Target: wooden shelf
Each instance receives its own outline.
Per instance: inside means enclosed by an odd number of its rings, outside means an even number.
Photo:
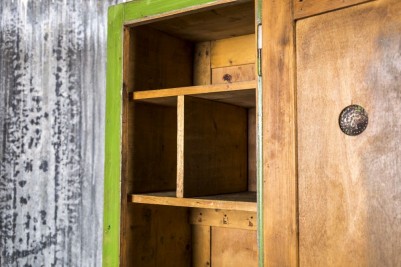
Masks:
[[[257,86],[257,82],[253,80],[251,81],[207,85],[183,87],[172,88],[142,91],[137,91],[133,93],[132,100],[147,102],[157,104],[176,105],[176,97],[182,95],[190,95],[196,97],[232,104],[249,108],[255,106],[255,89]]]
[[[256,192],[247,192],[227,194],[218,195],[201,197],[193,198],[179,198],[175,197],[176,193],[175,191],[171,191],[167,192],[161,192],[145,194],[133,194],[128,197],[129,202],[145,204],[162,205],[184,207],[198,208],[221,209],[227,210],[248,211],[256,212],[257,208],[256,203]]]

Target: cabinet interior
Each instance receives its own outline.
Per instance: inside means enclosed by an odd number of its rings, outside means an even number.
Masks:
[[[255,98],[256,76],[255,8],[253,1],[239,4],[222,6],[172,17],[165,17],[139,24],[126,25],[124,32],[124,70],[122,168],[123,213],[122,218],[122,262],[124,266],[224,266],[257,266],[256,217],[256,102]]]

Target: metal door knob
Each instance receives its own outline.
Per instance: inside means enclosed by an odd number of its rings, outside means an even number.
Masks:
[[[356,105],[350,105],[343,109],[339,117],[339,125],[342,131],[346,134],[350,136],[355,136],[360,134],[367,128],[368,122],[368,114],[362,106]]]

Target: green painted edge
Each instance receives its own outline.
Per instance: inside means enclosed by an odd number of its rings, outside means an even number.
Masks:
[[[257,158],[257,215],[258,227],[257,231],[258,249],[258,267],[264,267],[264,231],[263,218],[264,214],[263,209],[263,147],[263,89],[262,76],[258,75],[257,92],[257,111],[256,109],[257,117],[257,127],[256,131],[257,135],[256,139],[257,155],[256,160]],[[261,26],[262,22],[262,10],[263,0],[256,0],[256,24]],[[258,37],[257,43],[262,36],[257,35],[257,39]],[[262,44],[262,52],[260,56],[262,57],[263,53],[263,42]],[[260,69],[262,59],[260,59]],[[260,72],[263,75],[262,69]],[[255,33],[258,34],[258,31]]]
[[[108,11],[107,64],[106,89],[106,102],[105,157],[104,200],[103,235],[103,266],[108,267],[115,267],[119,266],[120,246],[120,226],[121,192],[120,184],[121,170],[121,105],[123,76],[122,72],[123,68],[123,16],[124,12],[123,5],[110,6]]]
[[[125,22],[136,20],[136,19],[148,17],[153,15],[157,15],[168,12],[172,11],[209,3],[214,2],[220,2],[215,0],[154,0],[150,1],[134,1],[125,3],[126,8],[124,14],[124,18]]]

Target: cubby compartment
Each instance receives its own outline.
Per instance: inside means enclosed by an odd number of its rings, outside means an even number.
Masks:
[[[137,24],[126,26],[125,31],[125,60],[124,81],[129,91],[134,92],[215,84],[231,83],[255,80],[255,57],[256,53],[254,1],[233,5],[226,5],[212,9],[178,15],[172,18],[166,17],[160,18],[156,22],[146,21]]]
[[[250,267],[257,266],[256,212],[235,212],[227,210],[219,210],[179,207],[139,204],[133,204],[128,207],[127,226],[124,240],[122,265],[136,267],[158,266],[169,267],[211,266]]]
[[[248,187],[248,178],[252,179],[255,177],[249,177],[248,164],[248,150],[252,144],[248,144],[248,137],[249,129],[256,126],[248,124],[248,118],[255,115],[245,107],[192,96],[178,96],[178,173],[177,197],[197,197],[246,192],[250,191]],[[255,150],[251,147],[251,151]]]
[[[177,151],[177,115],[176,102],[173,98],[168,105],[164,105],[140,102],[135,102],[130,104],[131,126],[127,130],[131,133],[128,138],[127,142],[130,146],[127,151],[128,158],[126,183],[129,184],[128,193],[143,193],[169,191],[175,191],[176,187],[177,163],[176,159]]]

